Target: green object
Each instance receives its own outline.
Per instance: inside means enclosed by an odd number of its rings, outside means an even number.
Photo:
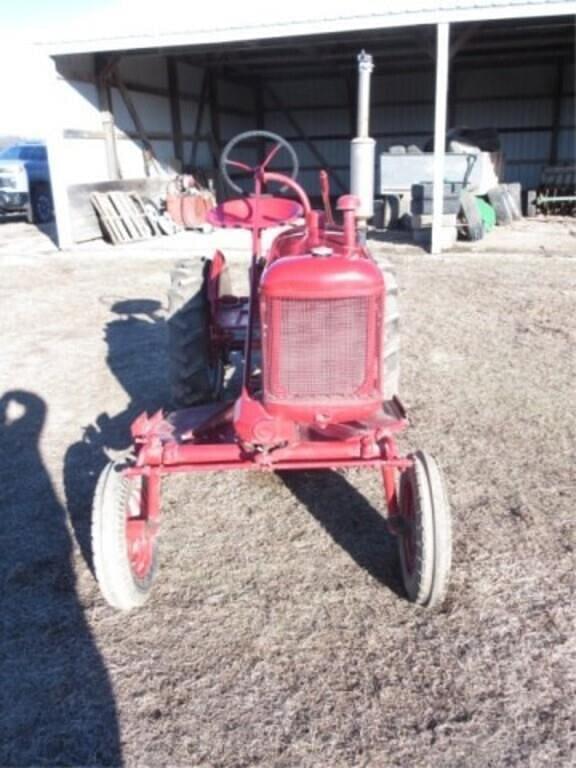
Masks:
[[[494,227],[496,223],[496,214],[494,209],[490,203],[479,197],[475,198],[478,211],[481,217],[485,233],[491,231]]]

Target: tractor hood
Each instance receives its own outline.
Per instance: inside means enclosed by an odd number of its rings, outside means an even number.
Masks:
[[[291,256],[277,259],[266,269],[261,285],[261,294],[266,297],[289,297],[295,299],[315,298],[319,299],[342,298],[353,296],[374,296],[382,293],[384,288],[383,278],[379,267],[371,260],[364,258],[353,258],[331,255],[331,249],[321,247],[314,249],[311,253],[300,256]]]

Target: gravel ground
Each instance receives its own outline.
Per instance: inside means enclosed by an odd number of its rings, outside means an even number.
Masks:
[[[153,597],[145,608],[125,616],[115,613],[102,601],[88,566],[87,528],[95,480],[108,455],[126,446],[131,419],[166,402],[164,304],[170,266],[178,257],[201,251],[211,239],[184,235],[167,241],[164,249],[85,247],[68,254],[57,253],[49,238],[24,225],[8,224],[0,233],[0,302],[2,321],[0,384],[0,582],[0,766],[60,765],[349,767],[568,766],[576,765],[576,682],[574,522],[576,419],[576,243],[573,223],[524,222],[481,243],[435,259],[412,247],[377,242],[373,247],[396,264],[400,286],[403,356],[402,391],[412,422],[403,447],[429,449],[444,467],[453,504],[455,543],[453,575],[446,607],[434,615],[415,608],[402,599],[395,546],[381,518],[382,492],[376,473],[218,474],[174,478],[165,484],[161,571]]]

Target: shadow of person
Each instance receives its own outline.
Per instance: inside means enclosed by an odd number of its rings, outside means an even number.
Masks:
[[[2,715],[0,721],[0,766],[62,765],[120,765],[122,761],[117,715],[112,689],[105,667],[89,630],[77,594],[71,558],[72,544],[64,510],[57,497],[41,457],[39,444],[47,410],[45,402],[34,393],[16,390],[7,392],[0,398],[0,467],[4,478],[0,486],[0,623],[2,640],[0,659],[0,698]]]
[[[278,473],[285,485],[329,534],[332,538],[355,562],[375,579],[399,596],[405,597],[400,574],[396,539],[388,530],[385,519],[373,508],[362,494],[352,486],[342,474],[331,470],[317,470],[308,472],[284,471]]]
[[[68,512],[75,536],[86,563],[93,573],[93,560],[90,537],[91,507],[98,476],[109,459],[108,452],[120,453],[130,448],[130,425],[142,411],[154,412],[166,405],[168,397],[166,324],[159,301],[144,299],[127,299],[113,302],[110,307],[113,316],[105,326],[105,337],[108,349],[106,360],[109,368],[129,396],[128,406],[122,411],[112,416],[104,412],[95,417],[94,423],[84,428],[82,439],[70,446],[66,454],[64,464],[64,483]]]

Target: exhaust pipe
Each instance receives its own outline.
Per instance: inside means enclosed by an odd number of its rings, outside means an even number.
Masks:
[[[365,231],[367,227],[367,220],[373,216],[375,150],[375,140],[369,137],[370,97],[370,82],[373,69],[373,60],[371,55],[363,51],[358,56],[358,97],[357,120],[357,136],[351,142],[351,192],[360,199],[360,205],[356,212],[356,217],[358,221],[358,228]]]

